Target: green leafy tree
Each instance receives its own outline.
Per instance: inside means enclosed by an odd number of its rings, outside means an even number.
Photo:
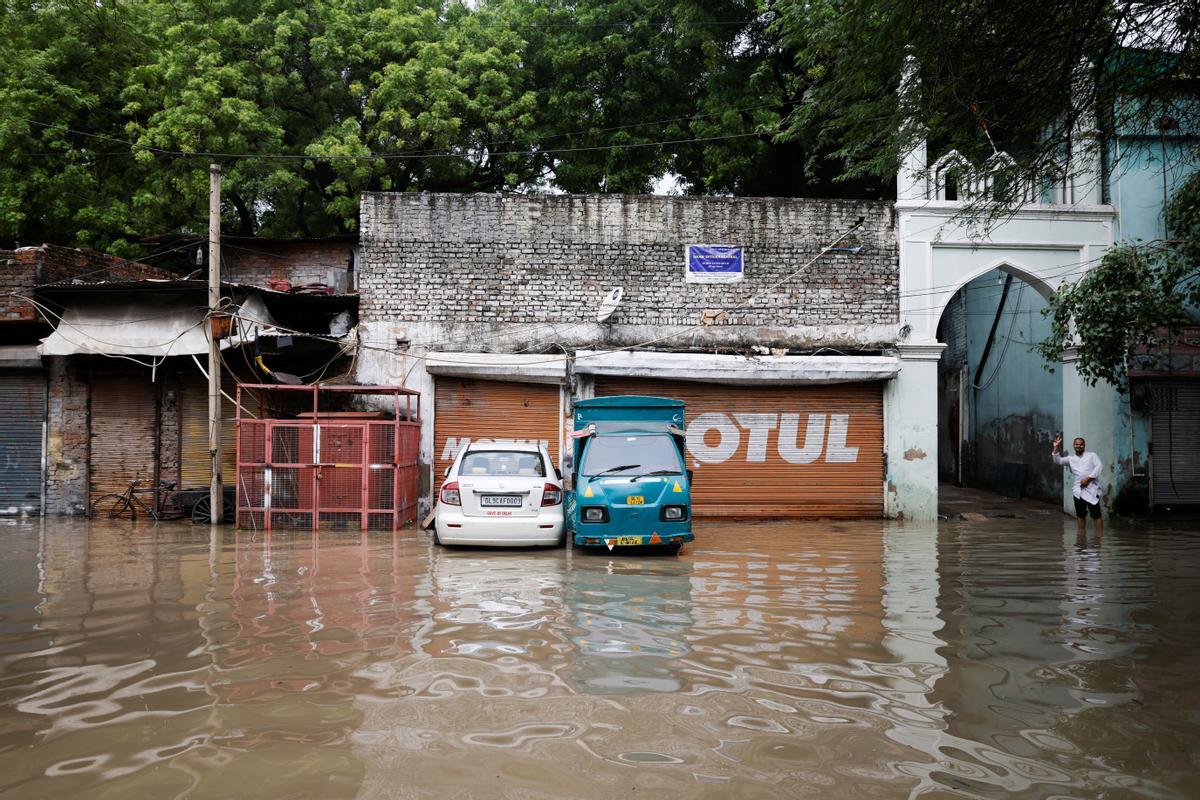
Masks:
[[[1198,15],[1194,2],[1141,3],[1134,0],[1069,0],[1059,3],[970,0],[781,0],[773,5],[782,44],[794,54],[794,91],[801,99],[790,116],[784,138],[815,138],[808,169],[819,170],[828,161],[841,180],[893,177],[904,156],[925,141],[934,155],[956,150],[978,165],[1001,149],[1015,158],[1015,166],[1002,170],[995,194],[969,206],[967,216],[1003,214],[1023,202],[1022,188],[1060,178],[1066,153],[1085,151],[1120,130],[1126,135],[1155,134],[1161,119],[1195,119],[1196,106],[1182,101],[1181,82],[1195,74]],[[1111,111],[1119,101],[1124,110],[1119,121]],[[912,79],[901,85],[908,69]]]
[[[1050,300],[1051,334],[1033,348],[1048,361],[1056,364],[1063,349],[1078,347],[1077,371],[1090,385],[1102,380],[1121,388],[1127,387],[1126,365],[1132,349],[1140,344],[1153,342],[1163,334],[1176,335],[1181,327],[1192,324],[1194,309],[1200,306],[1200,173],[1194,173],[1174,194],[1166,209],[1166,223],[1174,238],[1164,242],[1119,244],[1107,251],[1100,263],[1075,283],[1064,285]]]

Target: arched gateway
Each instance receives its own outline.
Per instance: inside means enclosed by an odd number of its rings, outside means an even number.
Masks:
[[[938,178],[937,164],[951,163],[944,157],[929,167],[922,147],[909,156],[899,176],[897,202],[900,281],[900,319],[905,336],[898,349],[903,363],[899,377],[888,385],[886,432],[889,453],[887,499],[889,516],[930,520],[936,515],[938,475],[938,363],[946,346],[938,340],[938,325],[954,295],[974,280],[997,270],[1014,276],[1046,299],[1065,281],[1075,281],[1096,263],[1113,241],[1114,208],[1100,202],[1098,170],[1079,163],[1063,172],[1072,176],[1052,191],[1030,194],[1043,202],[1030,202],[981,233],[962,219],[965,200],[947,198],[946,182]],[[1074,353],[1064,352],[1060,369],[1062,429],[1071,436],[1084,435],[1093,450],[1112,454],[1116,409],[1116,391],[1107,386],[1087,387],[1074,370]],[[958,173],[969,172],[969,166],[953,161]],[[1068,507],[1070,486],[1063,491],[1064,508]]]

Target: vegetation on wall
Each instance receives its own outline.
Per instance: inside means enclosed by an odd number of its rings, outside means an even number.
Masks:
[[[1166,226],[1172,237],[1166,241],[1123,243],[1109,249],[1098,264],[1077,281],[1063,285],[1050,299],[1051,334],[1033,348],[1050,363],[1058,363],[1062,350],[1077,346],[1076,370],[1090,385],[1102,380],[1123,389],[1127,387],[1127,357],[1136,346],[1155,342],[1164,331],[1173,336],[1192,321],[1193,310],[1200,307],[1200,173],[1195,173],[1176,190],[1166,208]]]

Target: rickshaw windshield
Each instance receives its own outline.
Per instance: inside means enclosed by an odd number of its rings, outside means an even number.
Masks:
[[[603,474],[619,475],[625,472],[640,474],[652,473],[663,474],[682,474],[682,469],[679,452],[669,436],[661,435],[613,435],[595,437],[590,442],[584,454],[580,474],[586,477],[593,477]]]

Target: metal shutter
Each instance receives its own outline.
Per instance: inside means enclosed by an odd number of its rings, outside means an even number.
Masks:
[[[1151,388],[1152,446],[1151,468],[1152,472],[1152,501],[1154,505],[1189,504],[1200,504],[1200,436],[1200,380],[1155,381]]]
[[[560,387],[554,385],[463,379],[438,376],[435,383],[434,488],[440,487],[444,473],[463,444],[481,439],[539,440],[545,443],[556,465],[560,464],[559,445],[561,432]]]
[[[42,498],[43,425],[46,418],[46,381],[44,373],[30,372],[0,372],[0,514],[40,514]]]
[[[697,516],[844,518],[879,517],[883,516],[883,390],[881,382],[810,386],[747,387],[693,382],[627,378],[596,377],[595,396],[634,394],[673,398],[685,401],[689,436],[688,467],[694,470],[693,499]]]
[[[189,376],[182,382],[181,423],[181,487],[192,488],[208,487],[211,481],[208,433],[208,383],[201,375]],[[236,458],[237,424],[235,404],[223,396],[221,400],[222,425],[221,429],[222,473],[225,483],[233,482],[236,472]],[[231,397],[236,397],[236,382],[228,375],[222,377],[222,390]]]
[[[157,476],[156,447],[157,437],[156,388],[144,375],[94,376],[91,383],[90,502],[104,494],[124,491],[132,479],[139,478],[146,484],[153,484]]]

